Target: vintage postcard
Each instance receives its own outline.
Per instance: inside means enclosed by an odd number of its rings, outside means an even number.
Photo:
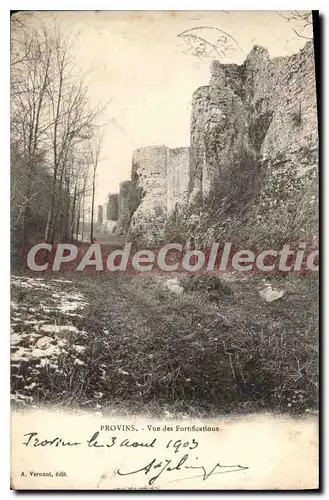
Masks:
[[[317,11],[21,11],[11,15],[11,488],[15,490],[308,490],[319,489],[318,397],[319,393],[318,308],[318,138],[316,54]]]

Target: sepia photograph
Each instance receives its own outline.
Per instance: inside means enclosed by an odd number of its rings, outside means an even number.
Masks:
[[[319,184],[318,91],[319,11],[268,10],[196,11],[12,11],[10,14],[10,236],[11,490],[317,490],[319,486]]]

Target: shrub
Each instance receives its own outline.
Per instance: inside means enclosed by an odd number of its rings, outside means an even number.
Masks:
[[[229,285],[217,276],[188,276],[181,279],[181,284],[186,292],[204,291],[207,292],[216,292],[215,295],[232,295],[233,293]]]

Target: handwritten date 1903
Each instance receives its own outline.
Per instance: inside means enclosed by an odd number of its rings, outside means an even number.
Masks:
[[[115,436],[108,438],[106,443],[99,441],[99,433],[97,430],[87,442],[89,447],[98,448],[103,448],[105,447],[110,448],[117,443],[117,437]],[[154,448],[158,438],[154,438],[146,442],[129,440],[127,438],[122,441],[118,443],[120,447],[135,448]],[[174,453],[177,453],[181,447],[191,450],[195,449],[198,445],[198,442],[193,438],[191,441],[171,440],[167,443],[166,448],[175,450]]]

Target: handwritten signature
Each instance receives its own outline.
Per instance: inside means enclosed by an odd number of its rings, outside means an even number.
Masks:
[[[193,477],[201,477],[205,481],[212,475],[243,471],[250,468],[246,466],[234,465],[224,465],[217,463],[208,473],[204,466],[200,465],[187,465],[190,456],[186,453],[178,462],[176,465],[170,465],[174,461],[166,459],[158,461],[156,458],[143,467],[129,472],[123,472],[119,469],[116,473],[121,476],[127,476],[143,472],[147,475],[155,471],[159,470],[159,472],[153,476],[149,478],[148,485],[153,485],[158,478],[165,472],[181,471],[183,469],[201,470],[203,474]],[[192,479],[191,477],[186,479]]]

